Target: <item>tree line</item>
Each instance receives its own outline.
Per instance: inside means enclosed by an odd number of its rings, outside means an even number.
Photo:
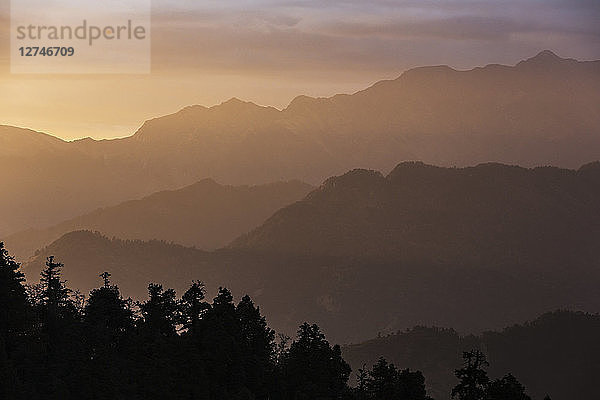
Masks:
[[[425,378],[421,372],[397,368],[382,358],[370,370],[365,367],[357,371],[357,386],[351,387],[348,382],[352,371],[344,360],[339,346],[330,344],[317,325],[305,323],[300,326],[294,340],[269,329],[265,318],[249,296],[245,296],[236,304],[230,291],[221,287],[212,302],[207,301],[205,286],[196,280],[179,299],[174,291],[153,283],[148,286],[148,299],[142,303],[123,298],[117,286],[111,283],[108,271],[101,274],[102,284],[86,297],[68,288],[61,276],[62,264],[49,256],[38,284],[26,285],[20,267],[0,242],[0,399],[220,399],[250,400],[254,399],[293,400],[427,400]],[[451,396],[459,400],[528,400],[524,387],[511,375],[491,382],[485,371],[487,362],[481,351],[465,352],[465,365],[454,372],[459,381]]]

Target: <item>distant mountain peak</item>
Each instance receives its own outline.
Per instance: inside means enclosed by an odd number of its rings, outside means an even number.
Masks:
[[[88,136],[89,137],[85,137],[72,140],[71,143],[94,143],[100,141],[98,140],[97,140]]]
[[[552,51],[550,50],[544,50],[540,52],[537,55],[530,59],[536,59],[555,60],[560,60],[564,59],[560,57]]]
[[[343,184],[351,182],[358,182],[374,180],[379,180],[383,179],[382,173],[378,171],[366,169],[359,169],[354,169],[340,176],[333,177],[326,180],[325,183],[330,182],[338,184],[342,183]]]
[[[394,82],[410,80],[415,78],[422,79],[429,79],[435,76],[446,76],[449,74],[457,73],[457,70],[447,65],[435,65],[431,66],[426,66],[416,67],[408,70],[402,73],[399,77],[394,80]],[[385,83],[387,81],[381,81]]]
[[[319,100],[325,100],[323,99],[319,99],[305,95],[299,95],[294,98],[289,104],[285,110],[285,111],[292,112],[304,111],[308,110],[312,108],[319,103]]]
[[[312,197],[319,196],[320,193],[336,192],[348,190],[361,189],[371,189],[385,184],[385,178],[379,171],[363,169],[354,169],[342,175],[328,178],[317,191],[315,191],[307,196]]]
[[[236,112],[244,110],[253,109],[257,109],[270,108],[268,107],[263,107],[256,104],[252,102],[240,100],[240,99],[236,97],[232,97],[232,98],[218,105],[210,108],[216,110],[220,110],[228,112]]]
[[[412,169],[431,168],[441,168],[431,165],[427,164],[421,161],[403,161],[396,166],[392,172],[395,170],[408,169]]]
[[[57,240],[53,243],[49,244],[46,248],[56,247],[56,246],[61,244],[61,243],[73,241],[78,243],[85,242],[105,241],[109,241],[108,238],[98,231],[86,229],[78,229],[64,234]]]
[[[236,97],[233,97],[228,100],[220,104],[223,105],[235,105],[248,104],[249,102],[242,101],[242,100]]]
[[[301,104],[305,102],[311,102],[315,100],[315,98],[307,95],[297,95],[290,103],[290,105],[295,104]]]
[[[57,142],[65,142],[64,140],[50,134],[38,131],[32,130],[32,129],[6,125],[0,125],[0,135],[6,138],[9,137],[22,137],[41,138],[45,138]]]
[[[190,113],[199,112],[207,110],[207,107],[200,105],[189,105],[191,106],[187,106],[180,110],[178,113]]]
[[[558,65],[566,63],[577,62],[573,59],[563,58],[559,56],[550,50],[543,50],[533,57],[527,59],[518,63],[517,66],[535,66],[546,67],[550,65]]]
[[[588,163],[581,166],[578,170],[578,172],[585,172],[600,171],[600,161],[595,161]]]
[[[421,161],[407,161],[399,163],[394,169],[392,169],[386,177],[386,179],[391,180],[400,179],[406,175],[406,174],[413,175],[416,173],[423,174],[421,173],[439,172],[445,169],[443,168],[427,164]]]

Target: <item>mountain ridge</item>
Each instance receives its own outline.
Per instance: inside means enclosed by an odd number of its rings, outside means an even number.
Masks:
[[[594,243],[600,236],[600,214],[595,203],[600,197],[598,163],[587,164],[576,170],[561,169],[552,167],[525,168],[494,163],[462,168],[442,168],[418,162],[403,162],[386,176],[376,171],[356,170],[327,180],[304,199],[278,211],[261,226],[233,241],[228,248],[256,252],[280,252],[286,254],[307,254],[342,257],[368,257],[401,260],[437,260],[449,264],[477,267],[479,263],[528,276],[532,279],[549,279],[552,274],[563,275],[565,286],[569,281],[567,270],[595,266]]]
[[[258,228],[238,238],[229,247],[209,252],[159,242],[127,241],[84,232],[64,235],[26,262],[27,279],[35,279],[48,255],[66,263],[65,276],[74,287],[86,290],[95,287],[98,273],[108,269],[120,283],[126,295],[144,296],[147,283],[157,280],[181,290],[193,279],[205,281],[209,287],[230,286],[236,295],[249,294],[261,304],[277,328],[290,334],[300,320],[317,321],[342,343],[420,324],[434,324],[472,332],[505,326],[560,307],[597,313],[600,309],[600,269],[597,244],[600,237],[600,163],[590,163],[577,170],[543,167],[533,169],[490,163],[464,168],[443,168],[416,162],[402,163],[389,174],[359,169],[329,180],[302,199],[277,211]],[[126,278],[135,270],[139,278]]]
[[[0,202],[0,234],[4,235],[32,227],[47,226],[89,211],[162,190],[185,186],[208,176],[228,184],[257,184],[281,180],[298,179],[315,185],[330,176],[359,167],[389,172],[399,161],[414,159],[442,166],[462,166],[491,161],[528,166],[549,164],[572,168],[600,156],[600,114],[594,106],[600,102],[600,62],[568,61],[543,53],[515,66],[498,67],[492,66],[459,72],[448,67],[421,67],[409,70],[393,80],[380,82],[353,94],[323,98],[297,97],[283,111],[233,99],[213,107],[194,106],[145,122],[133,136],[112,140],[57,143],[56,152],[41,152],[35,157],[20,150],[16,159],[0,158],[0,166],[15,189]]]
[[[489,377],[496,378],[511,372],[523,383],[532,399],[541,399],[548,394],[553,399],[594,398],[595,386],[591,377],[584,377],[588,373],[593,374],[597,364],[595,360],[600,354],[600,347],[596,345],[594,338],[600,333],[600,315],[559,310],[543,314],[531,321],[510,326],[497,331],[490,331],[475,335],[461,335],[452,329],[420,326],[344,347],[343,353],[355,372],[364,365],[373,365],[381,355],[398,367],[420,370],[425,374],[429,393],[436,399],[449,400],[451,391],[457,381],[451,371],[460,367],[462,353],[477,348],[485,353],[490,364]],[[573,362],[584,367],[572,369]]]
[[[365,88],[352,93],[341,93],[330,96],[318,97],[312,97],[307,95],[301,94],[293,98],[287,106],[282,109],[278,109],[272,106],[268,106],[260,105],[251,101],[247,101],[234,97],[215,105],[207,106],[197,104],[186,106],[172,113],[152,118],[147,120],[134,132],[128,136],[112,139],[95,139],[88,137],[84,137],[67,141],[53,135],[27,128],[19,128],[15,126],[0,124],[0,128],[10,128],[21,129],[37,133],[54,137],[65,143],[72,143],[90,139],[95,142],[104,141],[108,142],[121,140],[134,137],[144,126],[147,123],[167,117],[193,112],[220,111],[228,108],[239,109],[240,106],[249,106],[255,109],[268,109],[283,112],[295,108],[296,103],[303,103],[309,101],[316,101],[335,100],[349,97],[366,92],[376,87],[399,81],[406,75],[416,74],[422,71],[439,71],[464,72],[471,72],[483,70],[487,68],[494,68],[498,67],[512,69],[529,64],[541,64],[545,67],[551,64],[585,64],[600,65],[600,60],[585,60],[583,61],[571,58],[564,58],[559,56],[551,50],[543,50],[534,56],[519,62],[513,66],[505,64],[489,64],[466,69],[457,69],[445,64],[429,66],[423,66],[411,68],[403,72],[397,78],[380,80]]]
[[[207,178],[179,189],[161,191],[139,199],[127,201],[114,206],[101,208],[50,227],[43,229],[21,231],[3,238],[5,243],[19,260],[26,260],[35,251],[53,242],[69,231],[84,229],[101,232],[106,235],[119,237],[123,239],[163,240],[210,250],[222,247],[237,236],[256,226],[278,209],[302,198],[311,190],[311,186],[300,181],[278,182],[254,186],[241,186],[221,185],[211,178]]]

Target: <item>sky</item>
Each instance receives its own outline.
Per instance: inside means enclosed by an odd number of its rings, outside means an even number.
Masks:
[[[296,95],[327,96],[361,90],[379,80],[395,78],[407,69],[418,66],[446,64],[458,69],[467,69],[492,63],[513,65],[548,48],[563,57],[585,60],[600,59],[600,1],[596,0],[369,0],[154,0],[152,4],[152,69],[150,74],[126,75],[11,75],[8,55],[10,22],[9,0],[0,0],[0,124],[19,126],[46,132],[67,140],[85,137],[110,138],[131,135],[147,119],[171,113],[191,104],[211,106],[234,97],[283,109]]]

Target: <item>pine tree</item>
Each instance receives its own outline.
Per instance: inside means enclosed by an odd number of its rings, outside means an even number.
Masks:
[[[331,346],[317,325],[304,324],[300,326],[297,339],[291,345],[287,353],[283,358],[281,365],[284,389],[287,398],[308,399],[322,398],[327,399],[335,399],[340,397],[345,390],[351,370],[348,364],[343,359],[339,345]]]
[[[82,340],[81,317],[75,304],[70,296],[72,292],[66,285],[66,281],[62,280],[62,272],[63,264],[55,261],[53,256],[49,256],[46,262],[46,267],[41,274],[37,303],[35,307],[40,322],[39,341],[43,348],[45,376],[37,382],[40,392],[47,398],[69,398],[69,388],[76,387],[76,383],[79,379],[78,375],[85,361],[85,346]]]
[[[369,373],[366,369],[366,365],[364,363],[362,367],[358,369],[356,379],[357,377],[357,386],[355,390],[355,398],[358,400],[366,400],[369,395],[368,393]]]
[[[366,391],[372,399],[379,400],[423,400],[427,399],[425,384],[425,379],[420,371],[410,371],[409,369],[399,370],[392,364],[389,364],[382,356],[369,372],[364,384]]]
[[[194,330],[198,328],[200,320],[210,307],[210,306],[205,300],[206,291],[203,283],[198,281],[194,281],[189,289],[184,294],[181,299],[180,304],[181,313],[183,328],[191,334],[194,334]]]
[[[211,384],[211,394],[217,398],[247,396],[249,390],[246,385],[247,380],[244,365],[244,342],[240,320],[237,314],[232,293],[226,288],[220,287],[217,295],[213,300],[211,307],[207,312],[202,321],[202,346],[207,349],[208,368]]]
[[[369,373],[369,378],[367,382],[367,390],[375,400],[390,400],[395,399],[394,395],[395,391],[397,372],[396,368],[393,364],[389,364],[382,356]]]
[[[15,349],[28,326],[29,306],[23,284],[25,276],[19,271],[20,265],[8,253],[0,241],[0,398],[11,399],[16,397],[19,383],[12,358],[19,359],[23,354],[13,354]]]
[[[236,311],[240,324],[242,341],[243,360],[244,374],[246,378],[246,385],[257,399],[266,399],[268,396],[268,386],[269,382],[272,378],[274,370],[274,346],[275,332],[267,326],[266,320],[260,313],[259,308],[255,306],[249,296],[244,296],[237,306]]]
[[[133,313],[130,307],[130,301],[123,299],[117,286],[111,285],[109,279],[110,274],[106,272],[101,275],[104,281],[104,285],[100,288],[94,289],[90,292],[90,296],[84,308],[84,321],[89,343],[93,348],[94,353],[100,349],[108,349],[115,348],[120,340],[133,328]]]
[[[489,384],[486,390],[486,400],[532,400],[525,392],[525,388],[511,373],[500,379],[495,380]]]
[[[14,258],[9,255],[2,242],[0,242],[0,341],[6,343],[10,344],[15,337],[17,335],[25,329],[28,313],[29,315],[28,303],[24,286],[24,276],[20,271],[20,264],[15,262]]]
[[[70,297],[72,291],[66,287],[66,281],[61,280],[63,264],[59,262],[55,262],[53,256],[49,256],[46,262],[46,268],[42,271],[38,293],[40,297],[37,302],[37,308],[44,330],[47,335],[49,341],[50,349],[55,348],[59,342],[64,342],[68,340],[63,333],[70,335],[75,334],[71,328],[78,322],[79,318],[78,311],[74,303]]]
[[[452,398],[456,397],[460,400],[481,400],[485,398],[486,390],[489,380],[485,368],[489,365],[484,354],[477,349],[472,351],[463,353],[464,364],[463,368],[456,370],[455,375],[460,381],[458,385],[453,388],[452,393]]]
[[[69,295],[71,294],[71,290],[66,287],[66,281],[61,280],[63,264],[58,262],[54,262],[54,256],[48,256],[46,263],[46,268],[41,273],[41,288],[42,302],[48,309],[58,313],[59,309],[69,306]]]
[[[179,320],[179,309],[177,304],[175,291],[172,289],[163,290],[162,285],[151,283],[148,287],[149,299],[140,305],[143,318],[143,326],[146,332],[153,336],[167,337],[176,335],[176,325]]]

